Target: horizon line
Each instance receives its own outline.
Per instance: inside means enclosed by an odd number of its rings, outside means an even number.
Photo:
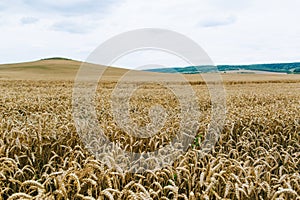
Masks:
[[[229,63],[213,63],[214,65],[212,66],[227,66],[225,65],[232,66],[240,66],[253,65],[257,65],[261,64],[265,65],[272,64],[287,64],[296,63],[300,63],[299,59],[298,61],[265,61],[249,63],[233,63],[235,64]],[[55,56],[56,57],[48,57],[35,60],[21,61],[14,61],[6,63],[0,63],[0,65],[18,64],[25,63],[35,62],[39,61],[48,60],[65,60],[81,62],[86,62],[84,61],[71,58]],[[189,67],[193,65],[186,65],[184,66],[169,66],[165,68],[180,68]],[[117,67],[121,67],[126,69],[130,69],[129,67],[123,66],[115,66]],[[204,65],[197,65],[200,66],[206,66]]]

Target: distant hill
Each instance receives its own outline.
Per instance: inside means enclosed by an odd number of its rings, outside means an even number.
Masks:
[[[53,58],[49,58],[41,59],[37,61],[19,63],[11,64],[0,64],[0,80],[7,79],[30,80],[75,80],[77,72],[80,67],[82,62],[70,59],[58,57]],[[107,77],[112,78],[110,77],[120,76],[128,70],[119,68],[109,67],[107,71],[105,72]],[[100,65],[99,65],[99,67],[105,67]]]
[[[61,80],[74,81],[76,78],[78,70],[83,62],[70,59],[55,57],[57,58],[51,58],[41,59],[37,61],[11,64],[0,64],[0,81],[3,80]],[[299,82],[300,80],[299,63],[294,63],[292,64],[282,64],[281,68],[278,68],[278,63],[274,68],[272,64],[264,65],[258,69],[256,65],[242,66],[236,66],[224,65],[218,66],[219,70],[227,73],[222,73],[222,78],[224,82],[232,83],[249,82],[279,82],[283,81],[290,82]],[[140,71],[130,70],[122,68],[112,67],[107,68],[103,65],[99,65],[100,69],[102,67],[107,70],[102,74],[101,81],[115,82],[118,81],[126,74],[127,78],[136,81],[143,81],[147,80],[149,76],[153,78],[154,76],[161,77],[168,77],[168,81],[174,77],[174,82],[178,81],[178,76],[170,73],[183,73],[183,76],[192,83],[199,83],[204,80],[197,73],[213,72],[211,67],[206,66],[178,68],[158,69],[146,71]],[[254,70],[261,72],[262,68],[269,71],[269,73],[256,74],[252,73]],[[280,73],[272,74],[272,72],[291,73],[299,73],[299,74],[281,75]],[[165,74],[161,76],[155,72],[168,72],[170,74]],[[148,72],[153,70],[154,72]],[[128,75],[127,72],[131,72]]]
[[[228,73],[232,72],[239,73],[262,73],[264,72],[294,74],[300,74],[300,63],[274,63],[270,64],[263,64],[241,65],[218,65],[217,68],[219,72]],[[166,73],[180,73],[189,74],[206,73],[215,72],[216,68],[215,67],[207,66],[187,66],[189,67],[185,67],[179,68],[181,67],[167,68],[148,69],[144,71],[148,71]]]

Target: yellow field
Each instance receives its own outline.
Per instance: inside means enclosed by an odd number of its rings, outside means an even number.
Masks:
[[[227,96],[227,112],[225,125],[220,137],[212,152],[202,152],[199,147],[206,134],[210,116],[210,102],[207,89],[198,75],[185,76],[191,83],[198,97],[201,116],[198,120],[200,125],[197,136],[185,154],[177,158],[173,164],[155,172],[147,171],[140,174],[123,173],[116,167],[109,167],[105,165],[88,151],[76,131],[72,114],[72,95],[74,79],[80,63],[73,61],[42,61],[34,63],[0,66],[0,120],[0,199],[152,199],[299,199],[300,189],[300,75],[246,75],[230,74],[222,75]],[[165,88],[151,83],[137,90],[130,100],[130,115],[133,121],[140,126],[145,126],[150,120],[147,109],[158,103],[163,106],[171,117],[157,135],[151,139],[137,139],[121,130],[113,120],[110,102],[110,96],[116,86],[116,81],[126,70],[110,68],[105,74],[97,89],[97,117],[106,136],[112,141],[118,141],[124,149],[135,152],[152,151],[168,143],[178,130],[178,101],[174,95]],[[136,72],[138,77],[148,76],[146,72]],[[37,66],[31,69],[25,66]]]

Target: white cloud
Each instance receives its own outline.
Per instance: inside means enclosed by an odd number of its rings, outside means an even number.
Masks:
[[[52,13],[56,13],[64,15],[72,16],[73,15],[84,15],[88,13],[105,13],[109,6],[112,4],[116,3],[116,0],[83,0],[62,0],[58,1],[48,0],[22,0],[25,6],[29,7],[32,10],[38,12],[47,12],[48,14]]]
[[[212,27],[221,26],[230,25],[236,22],[237,18],[234,16],[233,15],[226,17],[222,17],[218,18],[214,17],[215,16],[206,19],[199,22],[199,25],[203,27]]]
[[[24,17],[20,20],[22,24],[33,24],[39,21],[39,19],[34,17]]]
[[[300,61],[300,27],[298,26],[300,1],[294,0],[281,1],[277,0],[268,0],[262,1],[256,0],[248,1],[230,0],[226,1],[220,0],[188,0],[184,1],[176,0],[145,1],[137,0],[106,1],[86,0],[64,0],[60,1],[40,0],[16,0],[13,5],[9,0],[3,0],[0,4],[0,26],[1,32],[0,45],[0,63],[24,61],[52,56],[65,56],[71,58],[84,60],[92,50],[102,42],[117,34],[134,29],[150,27],[170,29],[186,35],[198,43],[204,48],[215,63],[235,64],[244,63]],[[143,60],[146,56],[132,56],[132,59],[138,59]],[[20,19],[22,24],[31,23],[30,26],[20,26]],[[125,62],[130,64],[130,59]]]
[[[93,29],[96,25],[92,23],[90,22],[92,21],[82,19],[78,18],[80,19],[68,19],[56,22],[51,26],[51,29],[55,31],[60,31],[65,32],[78,34],[82,34],[87,33],[93,30]]]
[[[75,4],[75,5],[78,4],[84,4],[89,3],[92,1],[90,0],[62,0],[58,1],[48,0],[39,0],[37,1],[31,0],[32,3],[36,3],[37,2],[48,5],[57,6],[57,7],[62,6],[71,6]]]

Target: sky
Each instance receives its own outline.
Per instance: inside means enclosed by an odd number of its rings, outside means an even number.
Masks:
[[[104,0],[0,0],[0,63],[11,63],[29,61],[52,57],[64,57],[83,61],[103,42],[118,34],[128,31],[141,28],[158,28],[172,30],[182,34],[197,42],[207,53],[215,64],[248,64],[259,63],[292,62],[300,61],[300,28],[299,24],[300,14],[300,1],[296,0],[192,0]],[[182,61],[163,52],[144,51],[121,58],[114,65],[129,68],[151,63],[166,65],[185,65]]]

